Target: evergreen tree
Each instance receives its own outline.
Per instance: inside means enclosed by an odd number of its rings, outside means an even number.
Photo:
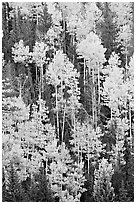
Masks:
[[[98,202],[107,202],[114,201],[115,194],[114,193],[114,188],[112,186],[111,179],[114,172],[113,167],[112,169],[112,164],[109,164],[107,160],[103,158],[100,164],[99,165],[99,169],[96,169],[94,173],[94,190],[93,192],[94,200]]]
[[[53,202],[54,200],[53,192],[52,191],[48,181],[46,175],[45,176],[41,170],[37,175],[36,173],[34,179],[31,183],[29,194],[29,197],[30,201],[35,202]]]
[[[11,160],[9,168],[7,170],[6,186],[5,192],[3,196],[3,201],[6,202],[16,202],[23,201],[23,192],[19,178],[14,167],[14,164]]]

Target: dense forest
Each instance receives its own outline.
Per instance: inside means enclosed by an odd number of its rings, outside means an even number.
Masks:
[[[2,2],[2,9],[2,131],[2,196],[3,202],[109,202],[134,202],[134,66],[133,62],[134,44],[134,6],[132,2],[62,2]]]

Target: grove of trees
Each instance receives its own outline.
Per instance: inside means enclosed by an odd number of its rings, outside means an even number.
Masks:
[[[2,28],[3,32],[2,43],[2,155],[2,196],[3,202],[121,202],[134,202],[134,64],[133,60],[134,46],[134,2],[128,2],[53,2],[2,2]]]

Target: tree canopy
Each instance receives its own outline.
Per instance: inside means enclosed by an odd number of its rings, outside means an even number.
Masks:
[[[134,2],[2,2],[2,29],[3,33],[2,42],[2,175],[2,196],[3,202],[129,202],[134,201],[134,56]]]

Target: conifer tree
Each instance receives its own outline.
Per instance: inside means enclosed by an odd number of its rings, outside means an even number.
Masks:
[[[7,170],[6,186],[6,189],[3,200],[9,202],[16,202],[23,201],[23,192],[19,178],[16,171],[14,167],[14,162],[13,164],[11,160],[10,165]]]
[[[99,165],[99,169],[96,169],[94,173],[94,192],[93,190],[94,201],[101,202],[110,202],[114,201],[115,194],[114,193],[114,188],[112,186],[111,179],[114,172],[113,167],[112,169],[112,164],[109,164],[107,160],[103,158],[100,164]]]
[[[31,183],[30,189],[29,196],[30,201],[35,202],[53,202],[54,200],[54,196],[49,184],[49,183],[45,174],[40,170],[39,173],[36,173],[32,182]]]

